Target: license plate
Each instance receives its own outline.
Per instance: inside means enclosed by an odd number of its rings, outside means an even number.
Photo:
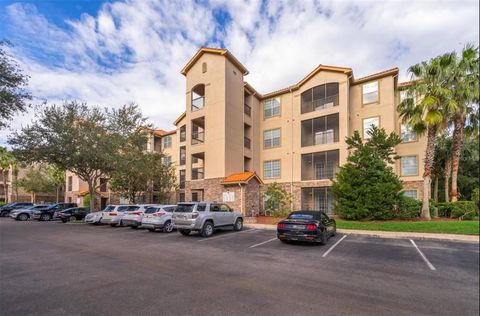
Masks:
[[[295,229],[303,229],[306,227],[303,225],[291,225],[290,228]]]

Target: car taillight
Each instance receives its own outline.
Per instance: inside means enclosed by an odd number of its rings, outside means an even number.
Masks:
[[[193,218],[191,219],[194,219],[198,217],[200,215],[197,213],[192,213],[191,217]]]
[[[285,224],[283,223],[279,223],[278,226],[279,229],[284,229],[285,228]]]
[[[166,214],[162,212],[157,212],[159,213],[155,213],[154,216],[160,217]]]
[[[118,214],[116,213],[109,213],[109,216],[115,216]]]
[[[307,230],[316,230],[317,228],[318,227],[314,224],[308,224],[306,227]]]
[[[132,215],[142,215],[142,213],[140,212],[133,212]]]

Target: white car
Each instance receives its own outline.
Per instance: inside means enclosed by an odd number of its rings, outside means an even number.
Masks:
[[[92,212],[86,215],[85,219],[83,220],[87,223],[92,224],[97,224],[97,225],[101,223],[103,212],[99,211],[97,212]]]
[[[142,227],[146,228],[150,231],[153,232],[160,228],[164,232],[168,233],[172,232],[174,228],[171,219],[174,211],[177,205],[158,205],[160,206],[155,206],[147,208],[143,217],[141,224]]]
[[[123,226],[122,220],[125,215],[130,211],[134,211],[140,207],[136,205],[108,205],[102,212],[101,224],[108,224],[113,227],[119,226]]]
[[[142,220],[144,216],[144,212],[150,207],[157,206],[153,204],[140,204],[139,203],[138,208],[129,210],[124,216],[123,215],[122,222],[123,226],[128,226],[134,229],[139,228],[141,224]]]

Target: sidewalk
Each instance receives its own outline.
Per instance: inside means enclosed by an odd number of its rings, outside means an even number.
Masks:
[[[337,232],[341,234],[358,235],[377,237],[384,238],[407,239],[431,239],[438,240],[455,241],[473,243],[480,243],[480,236],[471,235],[451,234],[424,233],[418,232],[403,232],[381,231],[360,230],[338,229]],[[245,225],[246,227],[258,229],[271,230],[276,230],[276,225],[260,224],[256,224],[250,223]]]

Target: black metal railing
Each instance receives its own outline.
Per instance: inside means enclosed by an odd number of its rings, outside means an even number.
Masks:
[[[204,169],[202,168],[192,168],[192,180],[196,180],[203,179],[204,177]]]
[[[198,131],[196,132],[192,132],[192,145],[193,145],[205,142],[204,141],[204,132],[202,131]]]
[[[204,106],[204,97],[198,97],[200,98],[193,99],[192,102],[192,112],[195,111],[202,109]]]
[[[251,149],[251,141],[248,137],[244,137],[244,147],[248,149]]]

